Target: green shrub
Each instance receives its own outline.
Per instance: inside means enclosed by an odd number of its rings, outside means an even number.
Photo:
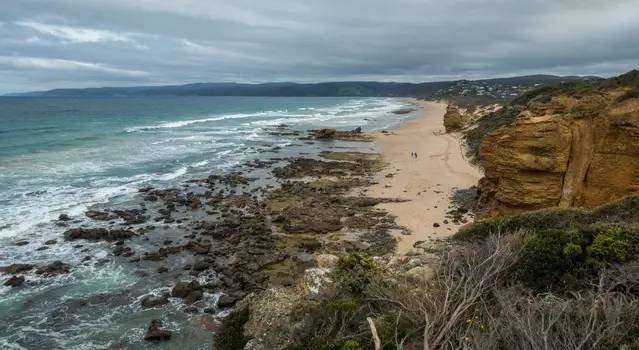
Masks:
[[[578,225],[586,226],[597,223],[623,223],[636,224],[639,220],[639,196],[631,196],[591,209],[569,208],[552,208],[524,213],[502,218],[479,221],[455,234],[454,238],[463,241],[474,241],[483,240],[491,234],[499,232],[513,233],[520,230],[536,232],[540,230],[551,229],[570,229]]]
[[[592,243],[588,248],[588,254],[594,258],[603,262],[612,263],[625,261],[627,257],[629,249],[629,244],[626,232],[620,226],[613,226],[602,230],[597,233]]]
[[[356,295],[360,295],[378,271],[378,268],[370,255],[359,253],[353,253],[339,257],[337,265],[336,273],[341,284],[347,286],[352,294]]]
[[[328,308],[336,311],[340,311],[346,313],[354,313],[357,309],[358,306],[356,301],[354,299],[350,298],[343,298],[339,299],[333,300],[328,303]]]
[[[343,350],[362,350],[364,349],[360,344],[358,341],[354,340],[347,340],[342,347]]]
[[[515,274],[519,280],[534,291],[543,292],[550,290],[577,290],[585,287],[597,276],[602,268],[609,264],[625,261],[628,257],[629,243],[626,230],[617,225],[602,225],[598,224],[569,230],[563,229],[552,229],[540,231],[526,239],[521,257],[515,268]]]
[[[245,337],[243,328],[250,317],[250,311],[247,307],[243,307],[232,312],[223,319],[219,332],[215,335],[215,343],[218,350],[242,350],[250,338],[246,336]]]

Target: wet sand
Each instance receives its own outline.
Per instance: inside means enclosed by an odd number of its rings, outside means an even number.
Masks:
[[[378,206],[397,217],[396,223],[410,230],[411,235],[405,235],[398,232],[392,233],[399,239],[396,254],[404,254],[411,250],[415,242],[447,237],[455,233],[461,226],[451,222],[444,224],[445,217],[451,206],[450,195],[457,189],[465,189],[475,185],[481,176],[481,172],[466,161],[459,140],[460,134],[444,134],[443,117],[446,107],[445,103],[415,101],[424,106],[417,118],[404,122],[399,129],[393,131],[389,134],[378,134],[375,139],[380,142],[380,150],[384,160],[390,164],[385,170],[377,174],[375,180],[378,184],[371,187],[367,194],[373,197],[409,199],[409,202],[382,204]],[[417,152],[417,158],[411,157],[411,152]],[[386,176],[393,173],[392,177]]]

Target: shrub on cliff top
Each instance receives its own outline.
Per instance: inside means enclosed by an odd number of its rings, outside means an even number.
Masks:
[[[479,221],[466,228],[461,229],[453,238],[463,241],[475,241],[484,239],[492,233],[505,232],[515,232],[519,230],[530,230],[534,231],[548,229],[567,229],[572,228],[576,225],[588,225],[596,223],[612,223],[639,224],[639,196],[631,196],[591,209],[569,208],[553,208],[523,213],[503,218],[492,219]]]
[[[639,231],[621,227],[615,224],[595,225],[567,230],[559,229],[542,230],[527,238],[521,256],[514,269],[515,276],[527,286],[536,292],[581,290],[588,287],[598,277],[601,270],[614,264],[624,262],[629,256],[630,238],[636,239]]]

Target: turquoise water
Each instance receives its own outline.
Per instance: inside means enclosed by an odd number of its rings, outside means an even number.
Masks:
[[[116,206],[134,202],[138,188],[146,186],[169,187],[188,179],[227,172],[250,159],[291,156],[304,152],[321,150],[321,145],[308,146],[290,136],[275,136],[268,133],[277,125],[288,124],[291,130],[303,131],[314,128],[331,127],[344,130],[362,127],[364,131],[385,129],[399,124],[406,117],[390,113],[409,104],[404,99],[212,97],[157,98],[0,98],[0,266],[16,263],[41,263],[61,260],[74,266],[71,274],[44,280],[28,275],[31,285],[19,289],[0,286],[0,348],[19,349],[101,349],[123,339],[133,343],[128,349],[150,346],[134,343],[141,337],[142,327],[156,311],[139,310],[137,298],[150,290],[167,287],[168,282],[139,277],[128,267],[113,261],[100,264],[82,264],[81,258],[69,244],[57,244],[44,251],[35,251],[48,239],[60,239],[61,229],[54,227],[54,221],[62,212],[78,218],[91,205]],[[178,334],[192,341],[192,348],[207,348],[208,335],[184,331]],[[103,300],[90,308],[82,307],[71,314],[59,311],[72,309],[74,300],[92,297]],[[100,243],[87,244],[96,260],[110,255],[109,247]],[[189,321],[184,315],[174,317],[173,329],[180,329]],[[19,239],[28,239],[29,245],[17,247],[12,244]],[[280,154],[261,152],[282,146]]]

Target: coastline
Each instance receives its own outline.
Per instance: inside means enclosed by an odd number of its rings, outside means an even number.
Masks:
[[[374,178],[376,184],[369,188],[367,194],[373,197],[406,199],[406,202],[378,204],[378,208],[385,210],[395,217],[397,224],[407,229],[411,235],[404,234],[399,230],[392,231],[392,235],[398,240],[396,254],[405,255],[419,242],[448,237],[457,232],[461,226],[445,218],[452,207],[451,197],[454,191],[474,187],[481,176],[481,172],[470,164],[463,155],[459,134],[444,134],[443,119],[446,107],[446,103],[415,100],[410,101],[421,104],[424,108],[420,110],[417,118],[404,121],[399,128],[389,133],[380,133],[375,135],[375,140],[379,142],[382,158],[389,164],[386,169],[376,174]],[[417,158],[410,157],[412,152],[417,152]]]

